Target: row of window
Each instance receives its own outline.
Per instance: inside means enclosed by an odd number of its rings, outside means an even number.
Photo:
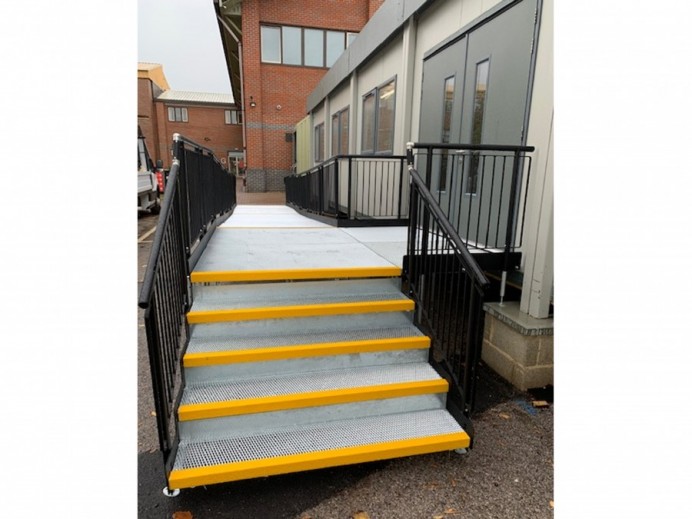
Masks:
[[[172,122],[188,122],[188,110],[184,107],[168,107],[168,120]],[[225,124],[234,125],[242,124],[242,112],[235,110],[224,110],[224,114]]]
[[[391,153],[393,149],[395,106],[396,83],[393,79],[383,85],[372,90],[363,97],[362,120],[363,118],[361,149],[361,153]],[[348,107],[332,115],[331,124],[331,155],[348,154],[349,130],[349,109]],[[324,133],[324,123],[320,123],[314,127],[314,158],[317,163],[325,160]]]
[[[261,25],[261,61],[267,63],[275,63],[289,65],[317,67],[331,67],[356,36],[356,33],[340,31],[287,26],[277,26]]]

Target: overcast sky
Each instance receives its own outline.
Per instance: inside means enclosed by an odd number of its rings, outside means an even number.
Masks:
[[[231,94],[231,90],[217,22],[213,6],[213,0],[138,0],[138,61],[163,64],[163,71],[172,90]]]

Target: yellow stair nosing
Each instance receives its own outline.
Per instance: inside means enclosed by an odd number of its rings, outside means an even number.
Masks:
[[[448,393],[448,383],[444,378],[430,380],[366,386],[272,396],[196,404],[182,404],[178,410],[178,421],[188,421],[241,415],[339,404],[438,393]]]
[[[288,345],[252,349],[189,353],[185,354],[183,362],[185,368],[192,368],[237,363],[270,361],[300,358],[386,351],[392,351],[410,349],[425,349],[430,347],[430,338],[425,336],[405,336],[407,337],[319,343]]]
[[[173,470],[168,476],[169,488],[178,489],[210,484],[274,475],[395,458],[465,448],[470,446],[470,438],[466,432],[462,432],[371,444],[299,454],[194,468]]]
[[[409,299],[394,299],[392,300],[352,302],[346,303],[335,303],[304,305],[295,305],[272,307],[264,307],[195,311],[188,312],[187,319],[189,324],[199,324],[217,322],[267,319],[332,315],[394,311],[410,311],[414,309],[414,302]]]
[[[324,268],[292,269],[239,270],[223,271],[199,271],[191,273],[191,283],[218,282],[268,281],[323,279],[338,279],[384,277],[400,277],[402,268],[394,266],[381,266],[377,267],[346,267]]]

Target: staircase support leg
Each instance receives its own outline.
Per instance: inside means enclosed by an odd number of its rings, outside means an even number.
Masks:
[[[502,273],[500,289],[500,304],[503,304],[504,297],[507,277],[507,271],[503,271]]]
[[[164,487],[163,492],[164,495],[170,498],[172,498],[177,497],[180,493],[180,489],[175,489],[171,490],[167,487]]]

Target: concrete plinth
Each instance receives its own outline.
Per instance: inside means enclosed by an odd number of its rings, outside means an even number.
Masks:
[[[553,319],[535,319],[520,311],[518,302],[490,303],[484,306],[486,313],[482,356],[482,360],[496,372],[519,389],[524,390],[553,384]]]

